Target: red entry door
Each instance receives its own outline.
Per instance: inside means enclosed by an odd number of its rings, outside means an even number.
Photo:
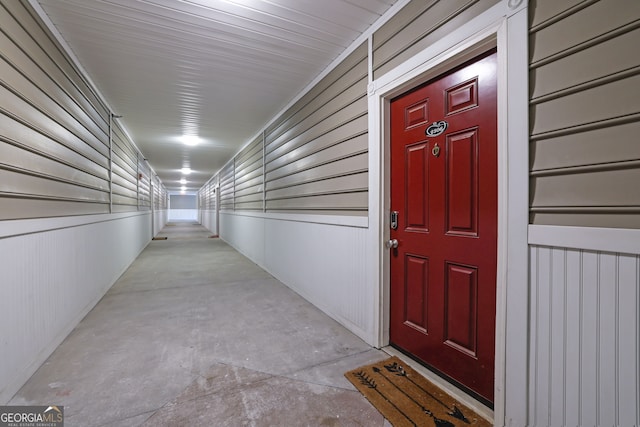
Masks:
[[[497,249],[497,143],[496,52],[492,51],[391,101],[391,210],[398,212],[397,229],[391,229],[391,238],[398,240],[398,247],[391,250],[391,289],[390,338],[392,345],[410,354],[438,372],[467,388],[489,402],[494,402],[495,318]]]

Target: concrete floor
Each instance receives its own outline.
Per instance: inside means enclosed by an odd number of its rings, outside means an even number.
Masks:
[[[9,404],[65,405],[65,426],[390,426],[343,376],[345,371],[386,358],[386,354],[369,346],[219,239],[208,238],[210,232],[197,224],[177,223],[168,225],[159,236],[168,236],[167,241],[153,241],[104,297],[14,397]]]

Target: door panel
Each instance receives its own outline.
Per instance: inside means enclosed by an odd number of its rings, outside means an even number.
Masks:
[[[446,262],[445,299],[445,315],[446,319],[444,335],[445,343],[475,358],[477,345],[476,339],[477,329],[477,268]]]
[[[425,100],[409,107],[405,111],[405,128],[409,129],[410,128],[426,124],[428,124],[429,117],[428,116],[428,101]]]
[[[446,229],[448,234],[461,234],[469,236],[477,236],[478,201],[477,174],[478,168],[476,162],[478,158],[477,153],[477,128],[452,135],[446,135],[446,154],[447,158],[446,179],[446,208],[447,225]]]
[[[496,55],[494,50],[391,101],[391,210],[399,211],[398,228],[391,231],[391,237],[400,243],[391,253],[391,293],[390,338],[392,344],[413,356],[440,374],[463,386],[488,402],[493,402],[495,326],[495,297],[497,254],[497,146]]]
[[[428,333],[427,314],[427,296],[429,272],[429,266],[428,259],[410,254],[407,254],[405,258],[405,278],[406,282],[405,291],[405,311],[404,320],[405,324],[423,333]]]
[[[405,210],[407,228],[413,231],[428,232],[429,196],[428,175],[429,155],[428,145],[424,143],[406,146],[406,179],[405,177],[406,188],[405,193],[415,195],[405,199]]]
[[[446,105],[445,114],[448,115],[463,111],[478,106],[478,78],[473,78],[473,79],[458,85],[446,89],[445,92]]]

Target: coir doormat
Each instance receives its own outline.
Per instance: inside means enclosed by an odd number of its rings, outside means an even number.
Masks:
[[[491,427],[489,422],[430,382],[395,356],[383,361],[347,372],[345,376],[376,408],[394,427],[412,426],[459,427],[467,426],[480,427]]]

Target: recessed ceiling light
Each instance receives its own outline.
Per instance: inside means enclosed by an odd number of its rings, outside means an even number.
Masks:
[[[187,184],[187,180],[184,178],[183,177],[180,181],[180,184]]]
[[[199,137],[194,135],[182,135],[181,140],[185,145],[194,146],[198,144],[201,141]]]
[[[182,174],[188,175],[189,174],[192,172],[190,168],[186,167],[185,167],[181,169]]]
[[[182,191],[186,191],[186,186],[182,186],[181,189]]]

